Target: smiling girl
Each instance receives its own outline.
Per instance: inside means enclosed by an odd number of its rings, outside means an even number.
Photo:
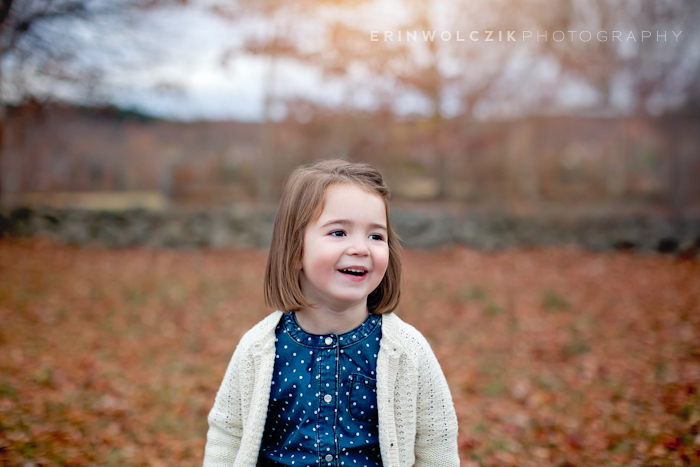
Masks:
[[[422,334],[392,313],[399,303],[401,279],[400,245],[388,219],[388,190],[380,173],[370,165],[331,160],[296,169],[287,181],[274,225],[265,278],[265,300],[277,310],[244,334],[234,353],[210,413],[204,466],[264,467],[269,466],[307,467],[376,466],[397,467],[419,466],[458,467],[457,420],[448,386],[435,356]]]

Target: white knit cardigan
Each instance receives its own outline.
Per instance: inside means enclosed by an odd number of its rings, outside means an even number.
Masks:
[[[421,333],[394,314],[383,314],[380,349],[377,359],[377,389],[380,449],[383,465],[387,467],[458,467],[457,420],[448,385],[437,360],[428,343]],[[258,459],[268,406],[275,355],[275,329],[283,313],[277,310],[255,326],[243,336],[233,355],[208,418],[209,426],[203,466],[208,467],[228,466],[239,467],[255,467]]]

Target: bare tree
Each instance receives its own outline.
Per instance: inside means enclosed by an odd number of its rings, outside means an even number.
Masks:
[[[530,39],[510,46],[512,50],[528,53],[533,70],[537,64],[547,60],[558,65],[559,85],[565,80],[579,79],[599,94],[598,109],[609,110],[614,108],[616,92],[623,87],[629,101],[628,110],[636,114],[658,114],[670,111],[692,100],[700,72],[700,61],[697,57],[700,35],[696,26],[700,20],[700,5],[690,0],[671,0],[663,2],[640,2],[629,0],[522,0],[494,0],[485,8],[492,13],[500,12],[490,24],[482,25],[496,31],[517,31],[519,41],[522,30],[533,34]],[[542,98],[532,111],[546,110],[554,104],[558,86],[545,85],[528,93],[537,92]],[[510,93],[503,91],[504,87],[498,88],[502,98],[516,100],[523,93],[522,84],[526,76],[502,76],[510,82]],[[536,39],[536,33],[546,34],[546,40]]]
[[[32,114],[36,115],[36,105],[59,94],[57,88],[61,83],[70,84],[72,90],[79,89],[82,98],[90,98],[98,87],[107,68],[114,65],[115,56],[122,52],[118,50],[120,45],[113,45],[111,50],[104,50],[104,59],[79,60],[79,51],[86,43],[72,30],[81,27],[96,33],[124,28],[138,12],[175,3],[187,3],[182,0],[2,0],[0,7],[0,194],[4,192],[2,171],[3,163],[3,133],[5,125],[6,107],[8,100],[17,103],[34,102]]]
[[[246,21],[260,21],[264,26],[265,32],[249,38],[239,47],[224,52],[227,61],[238,55],[252,55],[267,58],[268,70],[263,86],[263,107],[260,140],[261,153],[258,161],[257,198],[263,201],[270,201],[272,197],[275,164],[270,163],[277,153],[276,132],[273,109],[283,103],[276,88],[276,84],[280,78],[280,61],[291,60],[319,68],[325,76],[345,77],[352,60],[365,60],[371,62],[366,50],[361,48],[367,41],[359,41],[357,32],[338,21],[338,10],[350,5],[357,6],[360,1],[338,0],[331,2],[319,2],[308,0],[289,2],[278,0],[265,0],[252,2],[240,2],[234,5],[227,3],[217,5],[212,8],[215,13],[222,17],[239,24]],[[313,36],[322,47],[310,46],[309,36]],[[326,20],[318,20],[322,11],[330,14]],[[346,96],[352,91],[347,87]],[[343,110],[351,111],[349,105]],[[373,65],[380,63],[374,60]]]

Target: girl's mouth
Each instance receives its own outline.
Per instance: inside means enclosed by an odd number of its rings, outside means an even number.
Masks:
[[[367,271],[363,269],[348,268],[344,269],[340,269],[339,272],[349,275],[357,277],[362,277],[367,274],[368,271]]]

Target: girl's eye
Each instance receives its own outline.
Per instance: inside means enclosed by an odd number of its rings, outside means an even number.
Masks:
[[[382,241],[384,240],[384,237],[382,235],[378,234],[374,234],[370,235],[370,239]]]
[[[345,235],[345,232],[341,230],[337,230],[330,232],[330,234],[329,235],[337,237],[340,237]]]

